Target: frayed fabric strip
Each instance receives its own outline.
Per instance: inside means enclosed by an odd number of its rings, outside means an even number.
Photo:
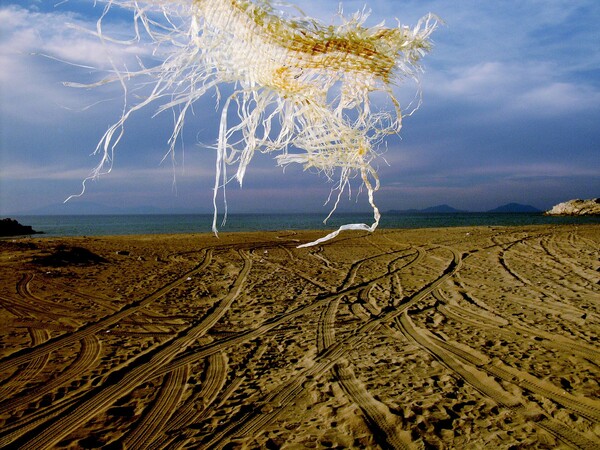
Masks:
[[[330,240],[338,236],[339,233],[343,231],[353,230],[373,232],[377,228],[377,223],[372,224],[374,225],[369,226],[365,224],[348,224],[340,226],[337,230],[321,238],[311,242],[297,246],[297,248],[305,248],[321,244]]]

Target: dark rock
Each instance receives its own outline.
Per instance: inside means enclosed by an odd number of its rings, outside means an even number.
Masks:
[[[90,265],[109,262],[106,259],[82,247],[71,247],[69,248],[63,245],[60,245],[49,255],[42,256],[35,258],[33,262],[40,265],[58,267],[62,266],[77,265],[81,266]]]
[[[13,236],[26,235],[37,234],[44,233],[33,230],[31,226],[21,225],[17,220],[9,218],[0,219],[0,236]]]

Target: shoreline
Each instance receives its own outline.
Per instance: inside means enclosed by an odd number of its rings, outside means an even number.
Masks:
[[[323,235],[336,230],[338,226],[321,229],[316,228],[302,229],[285,228],[272,230],[247,230],[219,231],[217,235],[211,231],[173,232],[141,233],[111,234],[52,235],[42,232],[11,236],[0,236],[0,240],[13,240],[30,239],[34,240],[61,239],[133,239],[140,238],[147,239],[199,237],[219,239],[224,236],[230,239],[235,236],[245,237],[245,235],[253,235],[257,236],[266,235],[291,235]],[[411,227],[379,227],[373,232],[358,230],[348,230],[341,232],[338,238],[348,234],[354,233],[358,235],[372,235],[380,233],[415,232],[421,231],[428,232],[436,230],[440,232],[465,229],[488,229],[549,228],[574,227],[600,227],[600,221],[596,222],[595,216],[586,222],[587,217],[580,223],[571,222],[563,223],[514,224],[486,225],[462,225],[464,224],[441,226]],[[565,217],[568,219],[573,217]]]
[[[296,245],[322,236],[323,231],[221,232],[218,239],[212,233],[73,237],[36,237],[0,241],[0,324],[6,332],[0,337],[0,446],[32,445],[38,448],[83,448],[109,446],[189,445],[199,447],[317,448],[321,447],[378,448],[394,445],[456,448],[600,446],[600,398],[600,225],[531,225],[398,229],[379,229],[372,233],[349,231],[322,245],[297,250]]]
[[[109,215],[107,216],[58,216],[16,217],[36,229],[44,232],[44,237],[70,236],[102,236],[115,235],[211,233],[212,217],[191,215],[166,216],[162,215],[140,215],[124,216]],[[409,214],[389,215],[383,217],[378,229],[443,228],[461,226],[485,226],[583,224],[600,224],[600,217],[559,217],[525,213],[512,214],[508,213],[464,213],[449,214],[445,213],[429,214]],[[290,230],[298,231],[309,230],[320,230],[325,235],[348,223],[369,223],[370,217],[351,214],[333,217],[325,226],[322,222],[324,217],[320,214],[302,215],[281,214],[276,216],[253,215],[231,216],[226,227],[220,229],[219,233]]]

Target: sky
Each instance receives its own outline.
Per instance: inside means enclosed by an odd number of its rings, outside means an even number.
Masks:
[[[388,137],[383,158],[376,162],[382,185],[374,198],[380,210],[422,208],[443,204],[470,211],[485,211],[510,202],[528,204],[544,210],[567,199],[600,197],[600,3],[596,0],[377,0],[361,1],[349,0],[342,2],[345,14],[363,9],[366,4],[372,11],[367,24],[379,23],[415,25],[419,18],[431,11],[445,22],[433,33],[434,50],[424,58],[421,85],[424,100],[419,110],[404,120],[400,135]],[[174,120],[167,112],[156,116],[152,107],[133,115],[117,148],[112,172],[88,184],[84,195],[70,201],[67,211],[61,202],[81,190],[81,182],[100,161],[92,153],[103,134],[121,116],[122,92],[118,84],[89,89],[67,86],[64,82],[89,83],[103,79],[112,61],[119,65],[135,66],[137,56],[150,59],[152,49],[143,45],[103,44],[86,30],[94,30],[105,4],[91,0],[3,0],[0,4],[0,214],[77,211],[100,212],[107,206],[126,212],[211,212],[216,152],[208,147],[217,140],[219,114],[214,96],[209,95],[198,101],[187,123],[175,163],[164,159]],[[250,164],[242,188],[232,183],[227,188],[229,213],[328,212],[332,204],[325,205],[331,186],[325,177],[290,164],[284,171],[270,155],[258,155]],[[103,22],[104,31],[123,39],[133,36],[131,14],[113,9]],[[304,12],[324,22],[334,22],[338,1],[295,0]],[[339,205],[339,211],[370,211],[366,196],[355,191]],[[410,99],[415,94],[416,84],[407,82],[395,88],[401,98]]]

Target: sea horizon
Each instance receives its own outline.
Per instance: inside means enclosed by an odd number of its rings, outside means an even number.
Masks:
[[[31,226],[38,233],[35,237],[64,237],[87,236],[162,234],[208,233],[212,232],[213,215],[205,213],[175,214],[155,213],[151,214],[74,214],[14,215],[10,216],[23,225]],[[391,212],[383,214],[378,228],[389,229],[438,228],[468,226],[514,226],[560,224],[590,224],[600,223],[600,217],[572,216],[547,216],[542,212],[526,213],[457,212],[439,213],[417,212]],[[275,213],[271,214],[251,213],[240,213],[228,214],[224,225],[223,216],[219,216],[217,224],[219,232],[240,232],[294,230],[333,230],[344,224],[351,223],[364,223],[371,224],[373,220],[372,213],[336,213],[324,224],[325,214],[319,213]]]

